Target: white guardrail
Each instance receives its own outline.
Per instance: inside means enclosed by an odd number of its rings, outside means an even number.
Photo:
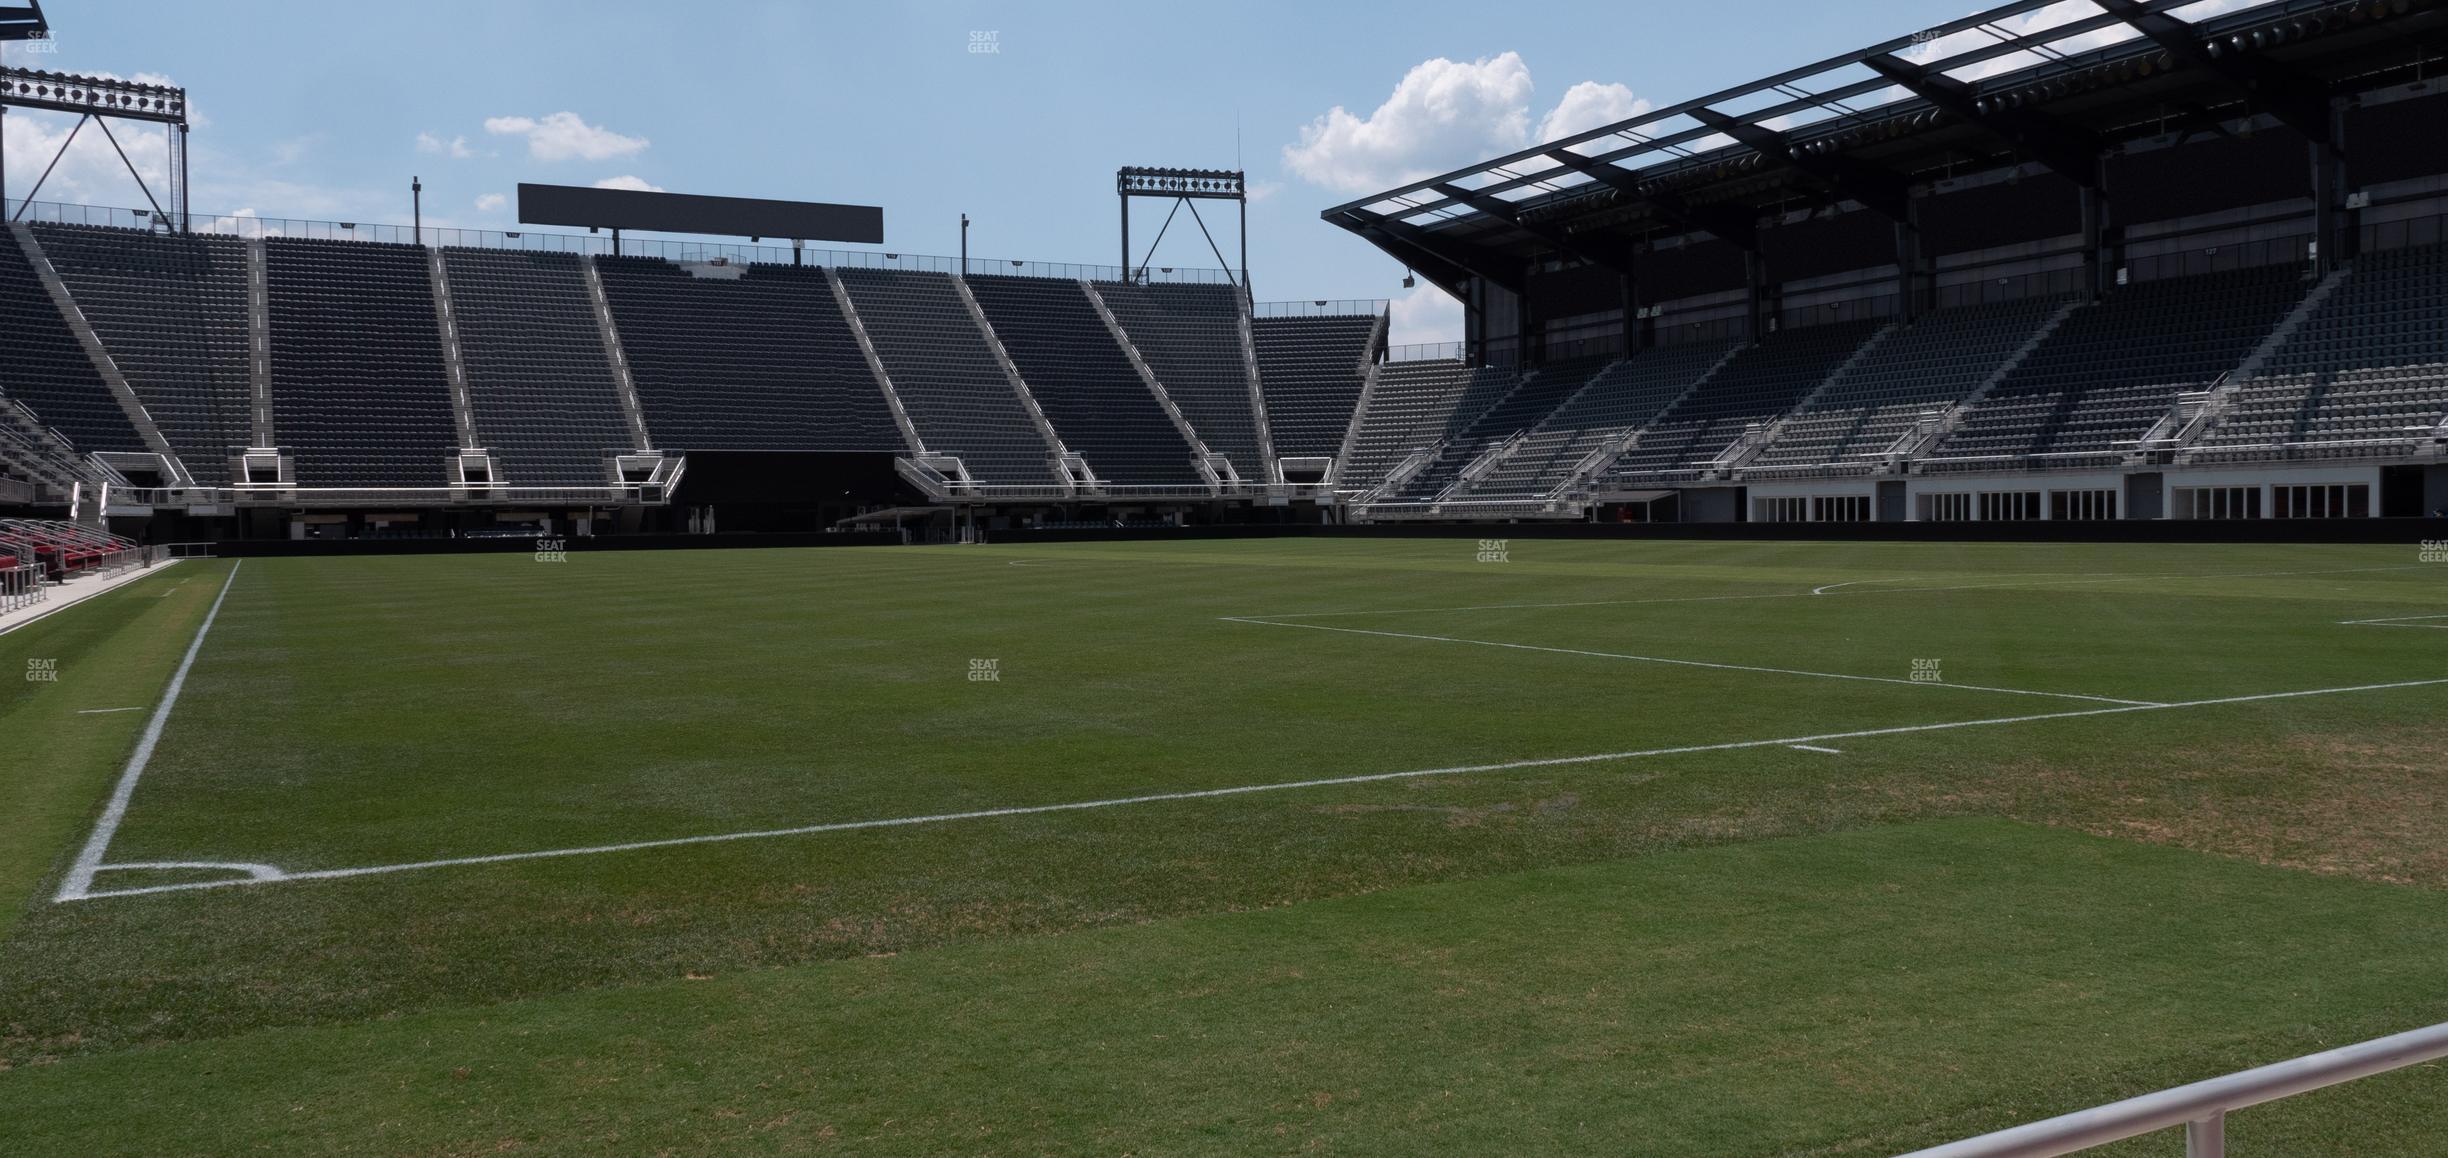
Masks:
[[[2072,1153],[2180,1125],[2186,1129],[2186,1158],[2225,1158],[2225,1114],[2230,1111],[2448,1056],[2448,1022],[2181,1086],[1912,1153],[1903,1158],[2045,1158]]]

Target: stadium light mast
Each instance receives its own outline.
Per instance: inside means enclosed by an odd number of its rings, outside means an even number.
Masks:
[[[13,107],[77,114],[79,118],[19,205],[13,219],[21,219],[69,147],[88,123],[94,124],[109,143],[152,208],[153,220],[168,223],[182,233],[189,227],[186,92],[180,87],[139,83],[109,78],[0,67],[0,110]],[[164,207],[109,127],[111,119],[167,125],[169,200],[176,213]],[[29,29],[13,24],[0,24],[0,35],[8,39],[47,40],[47,27]],[[4,113],[0,113],[0,130],[5,128]]]
[[[1126,166],[1117,171],[1117,189],[1120,205],[1120,231],[1124,281],[1142,281],[1156,248],[1181,208],[1187,206],[1220,265],[1235,277],[1247,301],[1251,290],[1247,262],[1247,217],[1244,173],[1239,170],[1209,170]],[[1224,257],[1193,202],[1200,200],[1229,200],[1238,205],[1240,259],[1238,267]],[[1130,211],[1133,198],[1172,199],[1173,207],[1147,252],[1135,264],[1130,251]]]

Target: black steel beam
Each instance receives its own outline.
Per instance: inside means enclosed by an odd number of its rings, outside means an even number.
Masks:
[[[1637,177],[1618,166],[1573,153],[1568,149],[1559,148],[1548,152],[1548,156],[1647,205],[1682,228],[1709,234],[1745,250],[1756,250],[1758,244],[1756,220],[1752,213],[1715,206],[1692,206],[1669,192],[1643,192]]]
[[[1467,300],[1466,288],[1472,277],[1480,277],[1518,293],[1521,281],[1518,271],[1498,272],[1476,257],[1457,252],[1459,248],[1441,239],[1430,237],[1417,227],[1364,210],[1345,210],[1332,219],[1458,297]]]
[[[2315,143],[2330,144],[2329,86],[2255,52],[2212,51],[2192,24],[2162,12],[2152,11],[2134,0],[2094,0],[2100,6],[2185,63],[2219,76],[2246,94],[2259,111],[2266,111]]]
[[[1620,274],[1631,275],[1634,271],[1634,256],[1631,247],[1618,238],[1573,232],[1547,223],[1524,220],[1519,207],[1502,199],[1452,185],[1441,183],[1432,187],[1441,193],[1507,222],[1567,253]]]
[[[1838,152],[1806,155],[1795,150],[1786,134],[1710,109],[1695,109],[1691,116],[1760,154],[1823,183],[1836,192],[1893,221],[1908,221],[1908,187],[1904,178]]]
[[[0,5],[0,41],[13,41],[48,37],[48,25],[37,0],[26,0],[25,3]]]
[[[1745,111],[1742,118],[1753,123],[1841,108],[1856,98],[1872,96],[1893,82],[1874,74],[1841,81],[1835,75],[1868,55],[1897,53],[1959,33],[1982,29],[2061,0],[2016,0],[2009,4],[1852,52],[1688,101],[1649,110],[1637,117],[1589,130],[1436,177],[1423,179],[1327,210],[1381,207],[1440,181],[1457,182],[1476,177],[1491,179],[1479,191],[1498,195],[1543,181],[1540,173],[1521,164],[1559,148],[1590,145],[1589,157],[1652,173],[1669,172],[1717,160],[1715,153],[1692,156],[1687,146],[1717,131],[1702,124],[1679,129],[1670,123],[1693,111],[1774,93],[1787,99]],[[2021,54],[2124,25],[2120,17],[2099,12],[2025,36],[1990,36],[1980,45],[1924,63],[1942,73]],[[2156,55],[2162,49],[2139,41],[2095,50],[2103,62],[2112,62],[2119,53]],[[2153,13],[2181,8],[2198,0],[2143,0],[2142,9]],[[1439,198],[1403,208],[1405,216],[1446,209],[1455,202]],[[1884,105],[1865,111],[1868,118],[1913,111],[1912,105]],[[1863,121],[1848,113],[1824,124],[1830,127]],[[2013,76],[2059,65],[2048,64],[2017,68]],[[1824,79],[1833,87],[1822,89],[1802,82]],[[2277,8],[2281,0],[2259,0],[2261,6]]]
[[[1984,113],[1971,86],[1942,73],[1929,70],[1888,54],[1866,56],[1861,63],[1950,115],[1989,131],[2034,161],[2083,186],[2095,187],[2098,181],[2098,159],[2102,148],[2095,135],[2036,110],[1994,108]]]

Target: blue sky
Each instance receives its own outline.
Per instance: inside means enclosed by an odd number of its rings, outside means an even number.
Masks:
[[[971,214],[973,255],[1115,264],[1118,249],[1111,175],[1119,164],[1246,167],[1260,196],[1251,206],[1250,261],[1260,299],[1403,297],[1400,266],[1317,217],[1320,209],[1415,173],[1434,172],[1624,114],[1634,101],[1671,102],[1974,11],[1964,0],[1755,0],[1751,3],[1333,4],[914,3],[906,4],[443,2],[413,5],[55,0],[55,53],[6,52],[10,65],[168,77],[192,92],[194,205],[198,211],[404,224],[410,175],[423,177],[427,223],[517,229],[513,205],[499,202],[520,180],[580,184],[625,179],[675,191],[882,204],[890,251],[954,253],[960,212]],[[141,205],[106,146],[88,131],[41,199]],[[9,195],[22,197],[67,120],[9,114]],[[1427,289],[1397,310],[1397,341],[1458,338],[1459,311]],[[1194,233],[1175,229],[1158,264],[1214,265]],[[991,33],[997,52],[971,52],[972,33]],[[1142,247],[1157,222],[1133,226]]]

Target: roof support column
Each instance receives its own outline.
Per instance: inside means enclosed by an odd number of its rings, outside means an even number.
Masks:
[[[1640,317],[1636,279],[1628,274],[1618,275],[1620,347],[1622,355],[1629,356],[1649,346],[1646,320]]]
[[[1538,348],[1539,328],[1533,314],[1531,299],[1528,292],[1515,295],[1515,368],[1524,369],[1544,361],[1544,349]]]
[[[1469,280],[1463,300],[1466,312],[1463,358],[1466,363],[1475,366],[1484,365],[1486,361],[1486,281],[1482,278],[1473,277]]]
[[[2082,235],[2085,291],[2089,299],[2095,301],[2107,295],[2113,285],[2115,269],[2121,264],[2121,246],[2115,243],[2117,232],[2109,223],[2110,204],[2103,181],[2095,181],[2078,187]],[[2104,169],[2104,163],[2095,161],[2095,166]]]
[[[2345,114],[2342,109],[2331,109],[2331,134],[2328,142],[2313,141],[2309,145],[2315,220],[2315,236],[2318,246],[2316,273],[2324,276],[2360,255],[2360,211],[2345,208],[2345,201],[2352,188],[2348,159],[2344,151]]]
[[[1919,228],[1919,198],[1908,199],[1906,217],[1895,224],[1897,275],[1897,304],[1895,316],[1899,321],[1910,322],[1928,311],[1932,304],[1932,279]]]
[[[1766,273],[1762,256],[1757,249],[1743,250],[1746,284],[1747,304],[1747,341],[1759,342],[1767,332],[1766,320],[1769,313],[1767,298]]]

